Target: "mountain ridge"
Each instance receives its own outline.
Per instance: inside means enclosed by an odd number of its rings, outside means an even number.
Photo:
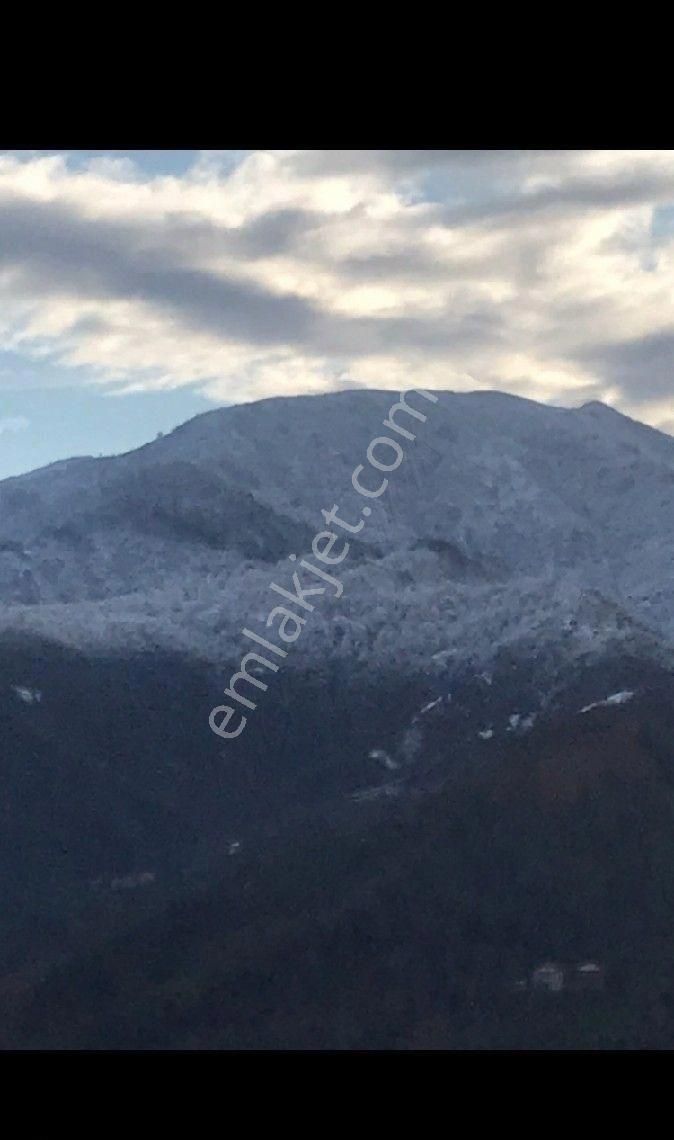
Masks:
[[[413,422],[416,440],[405,444],[405,457],[344,564],[344,600],[316,613],[296,652],[304,667],[335,649],[335,622],[340,631],[340,652],[377,663],[395,644],[388,629],[397,628],[399,650],[418,665],[451,646],[457,656],[502,641],[546,631],[561,640],[565,622],[587,627],[581,612],[593,592],[625,616],[635,635],[656,640],[668,654],[674,635],[674,590],[669,586],[674,558],[674,440],[607,407],[555,408],[505,393],[438,393],[437,405],[407,396],[428,418]],[[235,656],[242,622],[263,617],[270,582],[288,574],[287,555],[310,547],[312,535],[325,527],[320,511],[337,503],[348,518],[361,508],[349,479],[399,395],[384,390],[357,390],[312,396],[281,397],[204,412],[167,435],[119,458],[79,459],[0,482],[0,629],[29,628],[42,635],[102,651],[128,638],[138,648],[158,642],[215,662]],[[416,631],[435,625],[428,653]],[[475,640],[476,625],[488,634]]]

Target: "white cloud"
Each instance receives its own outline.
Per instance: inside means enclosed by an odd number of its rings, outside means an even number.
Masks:
[[[210,152],[183,175],[148,176],[130,159],[99,159],[73,169],[64,156],[0,157],[0,346],[29,357],[39,355],[78,371],[83,383],[113,383],[122,388],[168,388],[196,382],[217,400],[242,400],[276,394],[324,390],[346,381],[386,388],[420,383],[458,388],[497,387],[548,400],[610,398],[630,413],[663,425],[674,418],[674,394],[667,384],[667,346],[674,343],[674,232],[653,236],[655,211],[674,202],[674,152],[258,152],[243,156]],[[649,373],[657,343],[657,379]]]
[[[0,418],[0,435],[7,433],[15,434],[29,427],[29,420],[23,416],[8,417]]]

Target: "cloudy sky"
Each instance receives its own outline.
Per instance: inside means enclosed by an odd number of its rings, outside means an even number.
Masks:
[[[674,151],[428,151],[142,152],[0,153],[0,478],[72,454],[98,454],[128,449],[217,404],[360,385],[376,387],[494,388],[569,406],[597,398],[674,433]]]

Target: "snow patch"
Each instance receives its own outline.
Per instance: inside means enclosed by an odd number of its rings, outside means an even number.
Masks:
[[[509,725],[506,730],[508,732],[516,732],[514,731],[524,732],[529,731],[533,726],[536,720],[537,714],[532,712],[525,715],[518,713],[510,715],[509,720]]]
[[[581,714],[586,713],[596,708],[620,705],[625,703],[632,699],[635,695],[634,691],[625,690],[615,693],[603,700],[592,703],[580,709]]]
[[[389,770],[397,770],[399,766],[384,749],[374,749],[369,752],[368,757],[381,763]]]
[[[39,690],[21,686],[12,685],[11,688],[18,698],[27,704],[39,703],[42,699],[42,692]]]

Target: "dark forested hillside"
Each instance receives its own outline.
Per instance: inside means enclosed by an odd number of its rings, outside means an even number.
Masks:
[[[513,737],[467,773],[446,763],[452,742],[445,740],[445,778],[438,787],[433,765],[401,795],[358,804],[339,796],[312,815],[245,841],[222,869],[180,887],[170,900],[158,898],[107,937],[84,929],[82,946],[35,977],[8,981],[4,1040],[22,1047],[339,1048],[667,1047],[674,1044],[674,769],[670,748],[674,685],[664,674],[624,707],[601,706],[573,719],[561,711],[525,737]],[[555,994],[513,988],[539,964],[547,960],[600,962],[605,979],[601,992]]]

